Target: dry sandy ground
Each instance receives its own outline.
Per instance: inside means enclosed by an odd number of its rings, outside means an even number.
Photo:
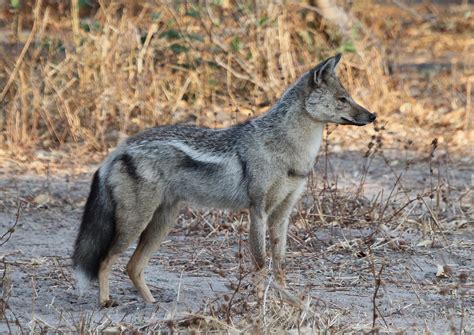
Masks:
[[[7,162],[0,171],[0,236],[15,224],[19,198],[22,205],[19,219],[11,237],[0,249],[1,268],[3,275],[3,301],[7,302],[6,319],[0,320],[0,333],[40,331],[47,329],[79,331],[85,327],[104,329],[113,325],[133,325],[135,329],[167,328],[163,320],[180,319],[188,313],[208,313],[209,307],[223,301],[223,295],[233,291],[230,287],[238,275],[238,260],[235,255],[239,247],[238,221],[232,221],[230,215],[183,211],[178,224],[150,264],[146,276],[157,303],[148,305],[140,299],[124,271],[127,256],[133,251],[131,247],[114,269],[111,279],[112,297],[121,303],[115,308],[97,309],[97,288],[95,284],[82,298],[77,296],[70,266],[70,257],[83,206],[87,195],[92,171],[71,176],[66,169],[39,175],[29,172],[17,175]],[[474,309],[473,284],[472,280],[474,231],[471,217],[442,221],[444,236],[437,234],[434,244],[425,243],[427,236],[419,225],[406,223],[402,229],[375,230],[375,226],[355,222],[353,226],[332,223],[308,229],[300,225],[301,218],[296,215],[290,233],[288,259],[289,288],[309,300],[320,316],[316,326],[352,330],[370,329],[373,319],[373,298],[375,287],[371,266],[373,260],[378,271],[383,263],[382,280],[376,302],[380,315],[376,322],[381,332],[401,330],[423,332],[445,333],[463,327],[466,334],[474,331],[472,314]],[[396,174],[404,170],[404,158],[393,155],[388,165],[379,157],[372,162],[366,180],[366,196],[370,200],[384,188],[386,197],[394,183]],[[330,179],[337,180],[340,190],[353,190],[358,183],[363,159],[361,153],[339,153],[330,156]],[[452,191],[462,194],[472,188],[473,158],[458,158],[439,168],[441,180],[447,181]],[[401,181],[406,191],[403,198],[430,188],[428,160],[416,159]],[[320,182],[325,163],[320,157],[313,179]],[[369,258],[364,252],[368,237],[375,231],[370,241],[372,252]],[[305,196],[299,207],[311,206],[311,197]],[[464,201],[465,208],[472,205],[472,192]],[[445,273],[439,273],[438,265],[445,265]],[[460,283],[459,274],[464,274],[464,283]],[[218,225],[219,221],[227,221],[227,225]],[[268,325],[276,330],[279,324]],[[246,234],[242,244],[246,247]]]

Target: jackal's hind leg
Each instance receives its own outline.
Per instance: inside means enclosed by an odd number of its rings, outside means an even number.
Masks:
[[[113,255],[109,254],[102,262],[99,269],[98,279],[99,281],[99,303],[100,307],[112,307],[117,304],[111,300],[110,301],[109,282],[109,275],[113,264],[117,259],[121,253],[117,253],[111,254]]]
[[[102,307],[112,307],[118,304],[114,301],[110,300],[109,281],[109,275],[113,265],[117,260],[119,256],[123,253],[132,242],[134,240],[139,236],[137,235],[125,235],[117,234],[117,235],[108,254],[105,258],[101,263],[98,276],[99,282],[99,305]]]
[[[139,206],[132,209],[132,207],[125,204],[120,204],[120,206],[116,213],[116,226],[115,237],[108,253],[104,260],[101,263],[99,270],[99,303],[101,307],[111,307],[117,304],[109,299],[109,275],[113,265],[121,254],[128,248],[130,244],[138,238],[145,228],[153,215],[153,210]]]
[[[145,282],[144,275],[144,270],[153,254],[157,251],[160,245],[166,237],[171,229],[175,224],[179,211],[179,207],[177,203],[172,205],[161,205],[155,212],[151,221],[141,235],[138,245],[133,255],[127,265],[127,272],[135,287],[143,298],[149,303],[156,302]]]

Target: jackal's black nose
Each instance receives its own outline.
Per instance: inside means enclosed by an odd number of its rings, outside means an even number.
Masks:
[[[372,113],[371,113],[369,117],[369,121],[371,122],[375,121],[376,117],[376,114]]]

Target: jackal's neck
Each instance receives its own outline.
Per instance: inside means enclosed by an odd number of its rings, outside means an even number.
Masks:
[[[286,121],[287,127],[282,129],[281,140],[287,142],[290,147],[292,147],[297,155],[306,157],[308,160],[312,161],[317,155],[322,142],[325,125],[324,123],[316,122],[306,117],[306,112],[301,109],[297,110],[288,111],[288,116]]]
[[[318,152],[322,141],[325,124],[317,122],[310,118],[305,110],[304,101],[304,91],[300,88],[297,82],[294,86],[287,90],[277,103],[261,118],[261,122],[264,128],[268,129],[267,136],[271,137],[274,143],[282,149],[286,148],[291,156],[299,155],[304,156],[311,160],[314,159]]]

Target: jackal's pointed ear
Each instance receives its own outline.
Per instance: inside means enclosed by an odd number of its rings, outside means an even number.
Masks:
[[[335,74],[336,68],[340,60],[342,55],[340,53],[336,55],[327,59],[316,66],[311,72],[311,80],[314,84],[319,85],[326,79],[330,76]]]

